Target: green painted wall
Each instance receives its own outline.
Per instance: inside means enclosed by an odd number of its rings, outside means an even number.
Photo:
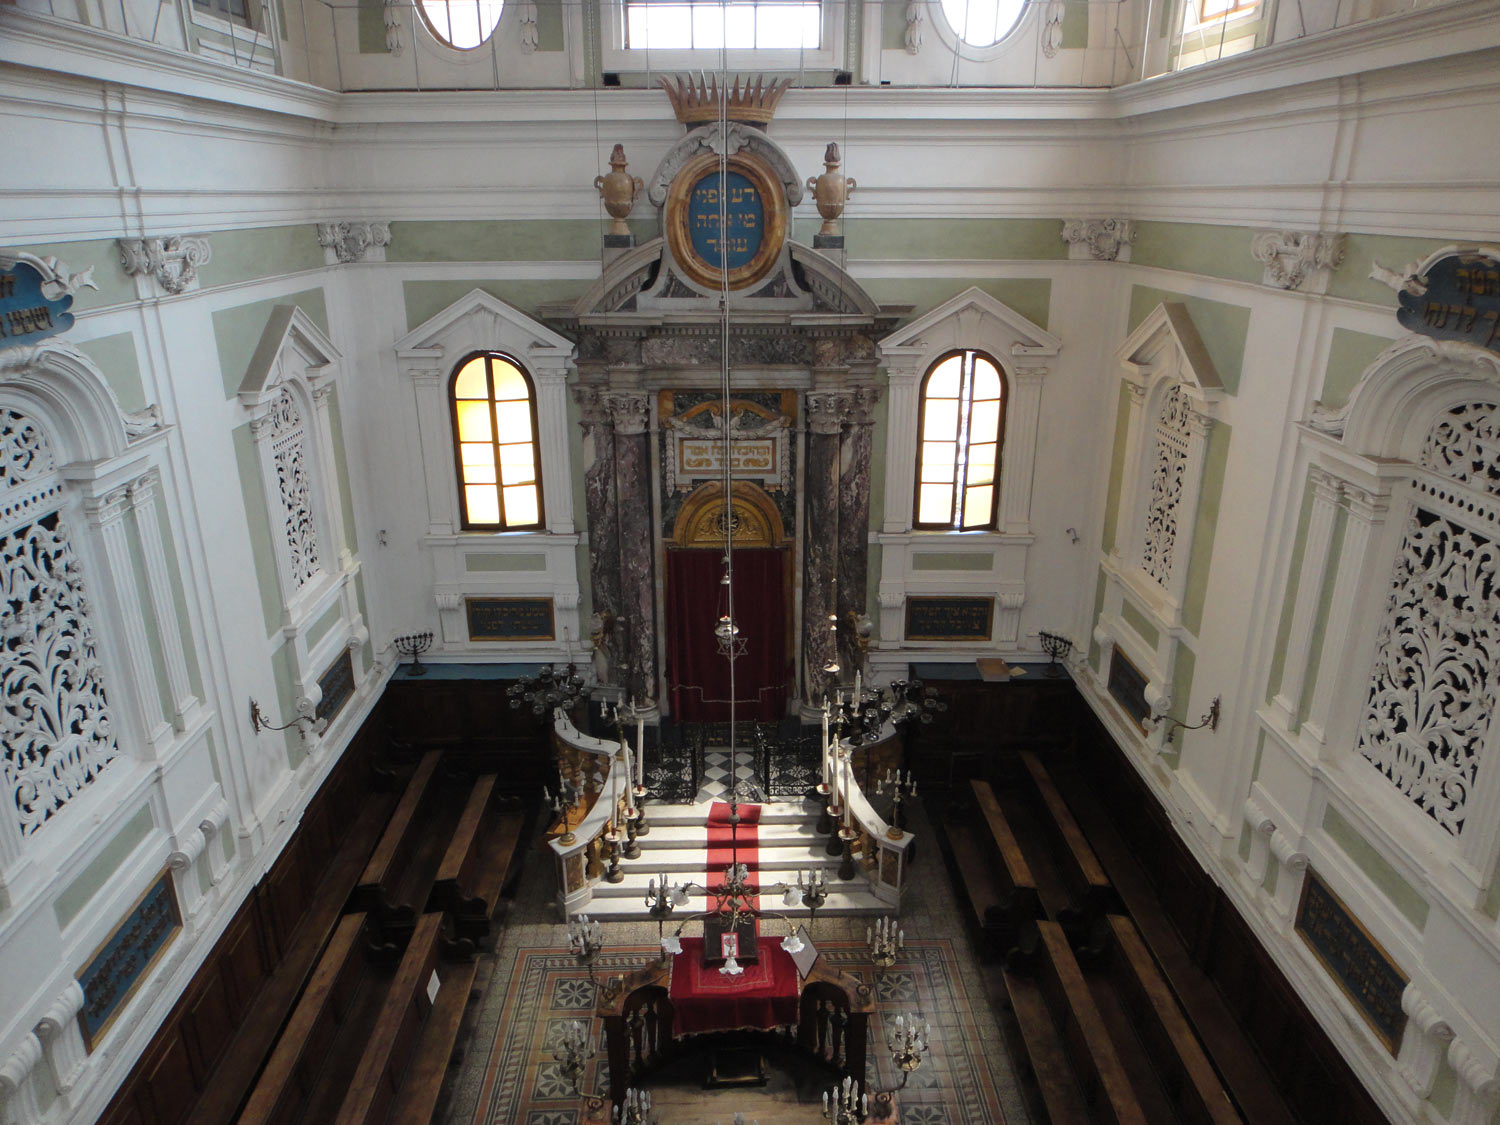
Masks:
[[[911,570],[916,571],[990,571],[995,563],[993,553],[977,554],[969,554],[953,552],[922,552],[911,555]]]
[[[1500,914],[1500,878],[1493,879],[1488,892],[1480,907],[1481,911],[1492,919],[1496,919]]]
[[[881,46],[883,50],[904,50],[906,22],[904,15],[906,5],[893,3],[881,3]]]
[[[1200,631],[1203,618],[1232,431],[1229,425],[1221,421],[1215,423],[1209,434],[1183,598],[1183,624],[1195,635]]]
[[[1195,652],[1185,645],[1179,645],[1176,653],[1172,681],[1172,693],[1173,705],[1170,711],[1180,717],[1187,717],[1196,662]],[[1171,749],[1160,755],[1161,761],[1174,771],[1179,767],[1183,743],[1196,732],[1179,731]]]
[[[163,538],[163,546],[169,581],[171,585],[180,638],[190,684],[195,696],[201,699],[205,698],[200,665],[192,632],[186,586],[183,579],[171,521],[164,495],[158,490],[155,500],[158,526]]]
[[[1293,618],[1300,580],[1313,496],[1313,485],[1308,479],[1304,484],[1303,494],[1291,556],[1289,576],[1267,683],[1265,698],[1268,703],[1280,689],[1284,672],[1286,647]]]
[[[148,404],[142,378],[134,334],[126,332],[77,343],[78,348],[96,364],[124,412],[136,412],[142,410]]]
[[[1389,307],[1394,310],[1397,306],[1397,293],[1384,284],[1369,278],[1368,274],[1375,263],[1393,271],[1402,272],[1408,264],[1417,263],[1448,243],[1424,239],[1353,233],[1346,237],[1344,263],[1331,277],[1329,296],[1351,299]]]
[[[231,397],[239,392],[272,310],[278,305],[292,304],[302,309],[326,335],[329,331],[325,295],[320,287],[217,311],[212,314],[212,319],[225,395]]]
[[[145,841],[153,826],[150,806],[141,807],[104,846],[96,857],[63,889],[54,902],[53,907],[59,925],[66,927],[110,878],[141,842]]]
[[[387,54],[383,16],[384,8],[384,0],[358,0],[358,51],[362,54]],[[403,34],[403,40],[409,36]]]
[[[850,258],[989,260],[1066,260],[1067,244],[1061,239],[1062,219],[978,219],[925,218],[896,220],[845,218],[844,223],[845,246]],[[857,178],[858,169],[849,169]]]
[[[1301,696],[1297,703],[1297,714],[1293,717],[1298,726],[1309,708],[1318,682],[1329,614],[1331,610],[1333,590],[1337,580],[1338,561],[1342,551],[1343,538],[1347,523],[1347,511],[1341,508],[1336,515],[1330,541],[1328,566],[1322,578],[1312,631],[1308,659],[1308,672],[1305,677]]]
[[[344,531],[344,546],[351,555],[357,555],[359,550],[351,481],[343,431],[338,387],[333,387],[329,394],[328,412],[331,437]]]
[[[1350,395],[1364,372],[1383,349],[1391,343],[1390,339],[1342,328],[1335,328],[1331,335],[1320,400],[1326,407],[1339,408],[1348,403]]]
[[[1104,604],[1107,582],[1106,571],[1101,567],[1097,570],[1096,586],[1093,613],[1090,619],[1091,626],[1089,632],[1088,659],[1089,664],[1096,673],[1100,670],[1102,653],[1099,644],[1093,637],[1093,630],[1092,626],[1097,624]]]
[[[465,570],[472,572],[528,572],[543,571],[548,568],[545,554],[517,554],[473,553],[465,555]]]
[[[220,231],[210,235],[211,257],[199,271],[201,285],[205,288],[285,275],[324,267],[324,250],[318,243],[316,225],[299,225]]]
[[[403,281],[403,291],[408,331],[418,326],[477,288],[500,299],[530,315],[535,315],[538,305],[575,301],[586,291],[590,283],[582,280],[540,280],[514,281],[461,280],[457,281]]]
[[[76,313],[136,301],[135,281],[123,270],[118,244],[113,238],[21,246],[12,248],[16,252],[28,252],[44,258],[59,258],[70,274],[82,273],[90,267],[94,269],[93,279],[98,290],[83,288],[75,294],[71,310]]]
[[[1456,1073],[1448,1062],[1445,1052],[1439,1063],[1439,1070],[1428,1098],[1429,1102],[1442,1118],[1451,1118],[1456,1092]]]
[[[392,240],[386,251],[387,262],[557,261],[600,261],[604,221],[597,219],[515,220],[497,219],[456,221],[403,221],[392,224]]]
[[[260,463],[248,423],[235,429],[232,435],[246,515],[246,528],[250,540],[267,637],[273,636],[280,628],[283,611],[271,538],[271,526],[261,478]]]
[[[307,648],[310,650],[316,647],[341,618],[341,603],[336,600],[321,616],[308,627],[305,634]]]
[[[885,497],[889,416],[889,393],[881,393],[872,410],[870,469],[870,490],[869,529],[878,532],[883,525],[885,510]],[[878,585],[880,571],[878,567],[869,571],[869,582],[871,586]],[[884,378],[886,373],[882,370],[880,374]]]
[[[537,52],[557,52],[565,50],[563,0],[536,0]]]
[[[284,645],[272,652],[271,661],[277,699],[277,714],[270,719],[276,725],[288,724],[295,714],[295,692],[290,662],[290,646]],[[278,735],[283,740],[289,767],[294,771],[308,755],[299,729],[301,724],[292,723]],[[277,738],[278,732],[264,732],[257,737]]]
[[[127,518],[123,522],[137,598],[143,611],[142,616],[158,698],[160,713],[156,718],[170,722],[172,715],[172,701],[160,628],[156,614],[150,611],[149,587],[139,529],[134,520]]]
[[[1390,902],[1420,931],[1424,930],[1429,912],[1429,904],[1335,807],[1328,805],[1325,810],[1321,826],[1331,839],[1360,869]]]
[[[1102,551],[1107,554],[1116,548],[1117,525],[1128,439],[1130,399],[1129,385],[1122,379],[1119,386],[1114,437],[1101,544]]]
[[[1062,36],[1060,46],[1065,49],[1079,49],[1088,47],[1090,0],[1064,0],[1064,13],[1061,28]]]
[[[1228,393],[1237,395],[1241,374],[1250,318],[1250,308],[1142,286],[1132,286],[1128,331],[1133,331],[1159,304],[1169,301],[1184,304],[1193,321]]]
[[[933,278],[877,279],[864,283],[865,290],[876,301],[883,304],[908,304],[914,306],[909,317],[918,317],[971,287],[979,288],[1042,328],[1047,328],[1051,283],[1050,279],[1008,279],[975,282],[971,279]]]
[[[1256,231],[1246,227],[1185,223],[1140,221],[1135,224],[1137,237],[1131,248],[1131,263],[1223,279],[1255,283],[1261,282],[1264,266],[1250,255],[1250,245]]]
[[[1160,638],[1159,630],[1128,598],[1122,601],[1121,610],[1121,617],[1137,634],[1146,645],[1154,650],[1158,646]]]
[[[363,573],[362,569],[355,574],[355,589],[357,606],[363,623],[368,631],[370,621],[366,602]],[[374,663],[373,640],[368,638],[361,647],[361,658],[366,669],[371,668]]]

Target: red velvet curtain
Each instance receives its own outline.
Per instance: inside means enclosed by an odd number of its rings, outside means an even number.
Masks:
[[[684,722],[721,722],[729,720],[729,661],[718,652],[714,628],[721,610],[722,555],[716,550],[669,549],[667,553],[667,670],[674,718]],[[746,548],[734,550],[735,613],[747,650],[735,660],[736,720],[773,722],[785,714],[788,674],[786,643],[785,550],[773,548]]]

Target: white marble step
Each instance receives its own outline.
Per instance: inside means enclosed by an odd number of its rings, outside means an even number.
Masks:
[[[651,824],[647,835],[637,837],[637,842],[644,853],[687,848],[701,850],[705,849],[706,831],[702,824]],[[816,833],[816,820],[806,819],[801,821],[777,823],[758,826],[755,835],[758,847],[762,849],[790,846],[805,846],[815,840],[826,840],[826,836]],[[749,835],[743,826],[739,834],[739,840],[748,843]]]
[[[691,826],[701,831],[705,830],[709,807],[703,804],[695,805],[656,805],[648,799],[646,805],[647,820],[653,831],[658,825],[669,826]],[[758,825],[796,823],[810,817],[815,821],[821,812],[821,807],[811,802],[776,802],[762,805]]]
[[[819,918],[829,915],[866,915],[891,914],[892,908],[878,899],[862,881],[836,885],[831,877],[827,903],[816,911]],[[640,894],[629,897],[600,896],[599,889],[610,885],[602,883],[594,887],[595,895],[584,910],[589,917],[605,921],[653,921]],[[810,911],[804,907],[786,908],[779,896],[767,895],[762,897],[761,905],[764,910],[799,919],[809,917]],[[714,901],[694,894],[687,905],[676,909],[672,917],[679,920],[712,908]]]
[[[682,881],[676,877],[685,875],[689,880],[702,882],[708,875],[706,852],[699,848],[642,852],[640,859],[622,860],[621,867],[629,878],[641,872],[641,886],[645,887],[646,881],[665,872],[671,877],[670,881]],[[840,865],[841,856],[829,856],[821,842],[814,845],[807,844],[759,851],[758,863],[759,871],[774,873],[773,878],[780,879],[799,870],[820,869],[827,874]],[[722,871],[716,870],[713,877],[722,878]],[[600,893],[600,887],[595,887],[595,894]]]

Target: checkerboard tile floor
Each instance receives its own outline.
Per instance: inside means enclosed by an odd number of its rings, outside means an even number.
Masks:
[[[731,786],[736,782],[741,783],[740,800],[761,800],[763,786],[754,765],[755,752],[748,750],[735,750],[733,769],[730,765],[730,756],[727,749],[710,749],[705,751],[704,779],[696,798],[697,803],[726,800]]]

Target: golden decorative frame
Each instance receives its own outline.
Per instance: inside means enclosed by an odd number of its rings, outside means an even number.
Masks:
[[[786,238],[788,218],[785,198],[781,183],[767,162],[753,153],[743,152],[727,157],[727,170],[745,175],[760,193],[764,204],[765,223],[760,248],[750,262],[728,272],[729,289],[742,289],[764,279],[778,259]],[[688,223],[688,202],[692,191],[705,175],[718,170],[720,157],[713,153],[704,153],[686,163],[672,182],[665,208],[666,231],[669,246],[676,262],[689,279],[706,288],[717,289],[722,281],[721,271],[700,257],[693,248]]]
[[[907,596],[903,616],[903,639],[913,641],[944,641],[987,642],[993,638],[995,598],[982,595],[949,594],[932,596]],[[987,608],[985,635],[981,637],[970,634],[932,634],[922,633],[914,634],[907,631],[911,620],[911,611],[915,604],[939,601],[947,602],[956,600],[969,600],[977,604],[984,601]]]
[[[108,1033],[116,1020],[127,1008],[131,1001],[183,929],[182,909],[179,903],[171,867],[167,866],[161,869],[139,894],[106,936],[99,942],[73,976],[80,983],[82,974],[114,939],[144,901],[165,880],[175,926],[135,976],[110,1016],[91,1035],[84,1022],[82,1009],[75,1017],[87,1054],[91,1054]]]

